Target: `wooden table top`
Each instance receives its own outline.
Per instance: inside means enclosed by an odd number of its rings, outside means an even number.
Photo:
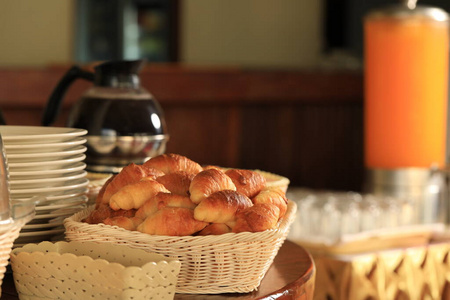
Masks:
[[[185,294],[176,294],[175,299],[189,300],[196,299],[214,300],[231,299],[247,300],[250,299],[288,299],[313,300],[315,277],[315,267],[312,258],[308,252],[300,246],[290,241],[286,240],[280,249],[271,266],[264,277],[258,290],[250,293],[240,294],[197,295]],[[13,277],[11,273],[6,273],[3,280],[2,289],[1,300],[19,300],[14,285]]]

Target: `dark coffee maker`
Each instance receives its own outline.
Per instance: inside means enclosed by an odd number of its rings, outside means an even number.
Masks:
[[[144,59],[133,61],[114,61],[102,63],[94,67],[94,74],[75,66],[68,71],[58,84],[49,99],[42,120],[42,125],[49,126],[55,121],[65,93],[68,87],[77,79],[82,79],[93,81],[94,85],[84,93],[71,109],[67,123],[67,127],[80,128],[88,130],[86,158],[87,170],[97,172],[117,173],[125,166],[131,163],[141,164],[151,157],[164,153],[169,138],[162,109],[157,101],[147,90],[140,86],[140,79],[138,75],[145,63]]]

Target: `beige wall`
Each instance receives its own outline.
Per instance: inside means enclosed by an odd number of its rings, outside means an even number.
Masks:
[[[312,67],[318,62],[321,45],[321,1],[315,0],[181,0],[181,50],[180,57],[183,62],[195,64],[232,64],[262,67]],[[44,65],[54,63],[67,63],[73,59],[73,12],[74,0],[2,0],[0,4],[0,66]]]
[[[319,61],[322,44],[322,32],[321,23],[322,1],[318,0],[183,0],[182,5],[182,42],[183,48],[180,56],[183,61],[195,63],[220,63],[256,66],[309,67],[316,65]]]
[[[8,1],[0,1],[0,65],[5,66],[46,65],[44,64],[67,62],[71,60],[72,56],[73,29],[72,27],[73,19],[72,17],[73,5],[73,0],[16,0]]]

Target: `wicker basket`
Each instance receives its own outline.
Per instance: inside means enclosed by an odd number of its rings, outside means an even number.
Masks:
[[[266,185],[269,187],[277,187],[281,188],[284,192],[286,192],[290,183],[289,179],[280,175],[264,171],[258,170],[253,170],[263,175],[266,180]]]
[[[176,289],[176,293],[205,294],[211,294],[233,292],[243,293],[252,291],[257,288],[281,246],[286,238],[289,228],[295,217],[296,205],[293,201],[289,201],[287,213],[279,223],[277,228],[256,233],[245,232],[239,233],[230,233],[212,236],[183,236],[179,237],[163,236],[154,236],[134,231],[129,231],[118,227],[101,224],[91,225],[80,221],[91,213],[92,207],[80,212],[65,220],[66,238],[71,241],[91,241],[103,243],[126,244],[133,248],[142,249],[163,255],[181,261],[181,268]]]
[[[1,295],[1,287],[4,276],[6,269],[7,264],[8,266],[11,251],[15,240],[19,237],[20,231],[25,223],[29,221],[34,215],[34,214],[26,217],[16,220],[7,231],[0,233],[0,297]]]
[[[450,241],[442,243],[432,244],[370,252],[352,255],[330,255],[326,252],[318,253],[311,252],[316,266],[316,286],[320,287],[314,292],[314,300],[332,300],[403,299],[427,300],[436,299],[449,300],[450,266],[448,259],[450,255]]]
[[[11,263],[15,283],[20,299],[143,299],[168,300],[174,298],[178,272],[180,268],[180,262],[168,260],[163,256],[122,245],[100,245],[95,243],[65,242],[42,242],[38,244],[28,244],[22,248],[15,248],[11,254]]]
[[[105,183],[112,175],[113,174],[105,173],[96,173],[88,172],[86,178],[89,179],[88,189],[86,193],[88,197],[88,205],[90,205],[94,204],[98,195],[98,194],[102,187]]]

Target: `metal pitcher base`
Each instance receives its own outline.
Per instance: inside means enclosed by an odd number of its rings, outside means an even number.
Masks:
[[[447,173],[442,170],[437,169],[415,168],[400,168],[398,169],[371,169],[367,170],[363,191],[367,193],[390,196],[401,199],[413,202],[416,212],[416,220],[418,224],[441,223],[448,223],[449,216],[448,207]]]

